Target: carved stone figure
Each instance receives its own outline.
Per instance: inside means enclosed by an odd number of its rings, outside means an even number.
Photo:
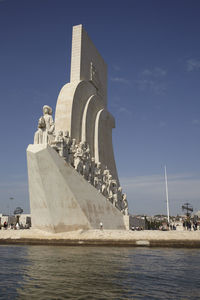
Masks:
[[[69,135],[69,131],[65,131],[64,136],[64,156],[67,162],[68,160],[69,162],[69,158],[70,148],[72,144],[72,141]]]
[[[123,209],[122,211],[124,215],[128,215],[128,206],[127,197],[125,193],[122,195]]]
[[[90,160],[83,160],[83,175],[86,180],[89,181],[89,177],[90,165]]]
[[[83,150],[84,146],[82,142],[81,141],[76,149],[76,151],[74,155],[74,165],[75,169],[79,172],[77,173],[83,174],[83,161],[82,159],[84,151]]]
[[[113,205],[117,207],[118,197],[117,199],[118,193],[118,189],[117,182],[116,180],[112,180],[111,187],[112,191],[112,195]]]
[[[94,187],[95,187],[100,191],[101,191],[102,181],[102,175],[101,164],[99,161],[98,164],[97,162],[95,166],[94,179]]]
[[[60,156],[63,157],[64,155],[64,141],[63,132],[61,131],[59,131],[56,136],[55,139],[56,146],[58,150]]]
[[[83,156],[82,154],[83,168],[83,174],[84,178],[88,181],[89,179],[90,163],[90,151],[89,146],[87,142],[83,142],[82,144]]]
[[[42,144],[43,142],[43,137],[45,129],[46,126],[45,121],[43,117],[41,117],[38,122],[38,129],[35,133],[34,138],[34,144]]]
[[[102,184],[101,191],[101,192],[107,199],[108,196],[106,184],[104,181]]]
[[[113,181],[112,175],[109,175],[107,182],[107,190],[108,198],[112,203],[112,179]]]
[[[94,181],[95,167],[95,161],[94,157],[92,157],[89,165],[89,176],[88,181],[93,185],[94,185]]]
[[[120,211],[121,209],[122,211],[123,206],[122,199],[122,189],[121,185],[118,189],[117,196],[117,205]]]
[[[102,194],[106,197],[108,197],[109,196],[108,191],[109,178],[110,172],[107,168],[108,167],[106,167],[103,172],[102,181]]]
[[[107,168],[107,165],[103,172],[103,182],[107,183],[109,178],[110,172]]]
[[[44,105],[43,108],[43,117],[45,121],[45,130],[43,136],[43,143],[46,143],[51,144],[51,143],[53,140],[53,136],[54,130],[55,128],[53,119],[52,114],[52,108],[50,106],[46,105]]]
[[[76,139],[72,139],[72,143],[69,151],[69,162],[74,168],[74,156],[76,152],[77,147],[76,143]]]
[[[83,142],[83,159],[84,161],[88,161],[90,158],[90,151],[89,144],[87,142]]]

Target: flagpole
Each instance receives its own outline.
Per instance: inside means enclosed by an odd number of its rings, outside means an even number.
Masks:
[[[168,193],[168,189],[167,176],[166,165],[165,167],[165,178],[166,192],[167,207],[167,211],[168,225],[169,223],[169,206]]]

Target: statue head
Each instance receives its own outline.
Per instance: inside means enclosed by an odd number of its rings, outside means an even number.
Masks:
[[[87,148],[87,142],[85,141],[81,141],[80,144],[81,148],[86,150]]]
[[[83,149],[84,147],[84,143],[83,142],[79,142],[78,147],[79,149]]]
[[[107,176],[110,174],[110,171],[107,167],[106,165],[104,172]]]
[[[65,137],[69,137],[69,131],[65,131],[64,135]]]
[[[62,137],[63,135],[63,131],[59,131],[58,134],[58,136]]]
[[[43,108],[43,112],[44,116],[46,114],[52,115],[52,108],[50,106],[46,105],[44,105]]]
[[[122,194],[123,200],[124,201],[128,200],[127,199],[126,193],[124,193]]]
[[[122,191],[122,189],[121,185],[118,189],[118,190],[121,194]]]

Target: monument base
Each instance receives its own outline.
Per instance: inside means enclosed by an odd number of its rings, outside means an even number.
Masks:
[[[53,149],[48,144],[38,144],[36,145],[29,145],[27,150],[28,174],[32,227],[53,232],[58,232],[71,231],[81,229],[99,229],[101,221],[104,229],[126,229],[124,221],[124,215],[95,188],[89,183]]]

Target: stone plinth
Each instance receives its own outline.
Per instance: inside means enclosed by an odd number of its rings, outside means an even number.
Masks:
[[[56,232],[60,232],[81,229],[98,229],[102,221],[104,229],[125,229],[123,214],[115,207],[100,193],[90,184],[72,167],[53,149],[48,144],[40,144],[36,145],[29,145],[27,149],[28,172],[29,184],[29,190],[32,224],[33,228]]]

